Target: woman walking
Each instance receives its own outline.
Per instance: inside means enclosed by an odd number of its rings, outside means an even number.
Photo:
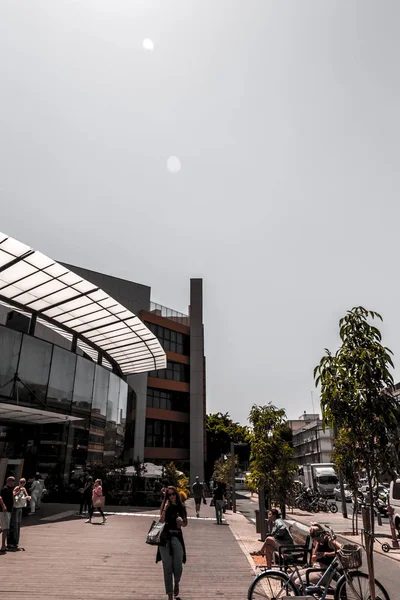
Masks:
[[[182,528],[187,526],[187,513],[180,496],[175,487],[169,486],[166,491],[161,508],[160,522],[165,523],[162,535],[164,544],[159,546],[156,562],[162,560],[164,573],[165,590],[169,600],[179,597],[179,587],[184,563],[186,562],[186,552],[182,532]]]
[[[13,506],[11,515],[10,530],[8,544],[10,548],[18,549],[23,508],[27,507],[27,501],[31,499],[25,488],[26,482],[25,478],[21,478],[18,485],[13,490]]]
[[[93,487],[92,496],[92,502],[89,508],[89,519],[85,522],[91,524],[94,510],[98,509],[103,519],[103,524],[106,522],[107,518],[104,514],[102,508],[104,505],[104,497],[102,489],[102,479],[96,479]]]

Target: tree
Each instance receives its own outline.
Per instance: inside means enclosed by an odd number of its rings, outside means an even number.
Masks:
[[[252,490],[264,490],[268,497],[269,503],[273,502],[284,510],[288,496],[293,485],[296,468],[294,461],[294,453],[290,443],[290,430],[287,424],[285,411],[270,404],[266,406],[253,405],[249,417],[252,428],[249,435],[251,447],[250,464],[250,475],[247,482]]]
[[[378,313],[356,306],[339,321],[339,329],[341,345],[335,354],[326,349],[324,355],[314,371],[316,385],[321,387],[321,405],[324,425],[336,426],[338,431],[345,430],[351,436],[355,460],[364,467],[368,481],[370,509],[374,505],[373,487],[380,479],[380,473],[389,471],[394,477],[397,460],[398,415],[399,407],[398,401],[392,393],[394,381],[391,372],[393,367],[392,352],[382,345],[382,337],[378,328],[371,324],[368,320],[383,319]],[[367,528],[373,535],[366,535],[367,560],[370,583],[371,599],[375,600],[374,585],[373,545],[374,521],[373,515],[369,509],[366,514]]]
[[[354,437],[353,431],[347,428],[343,428],[339,430],[334,443],[334,449],[332,455],[332,459],[335,464],[336,470],[341,477],[346,481],[349,488],[353,495],[354,501],[352,523],[353,533],[358,534],[358,492],[360,485],[360,474],[363,468],[357,446],[357,441]]]
[[[224,414],[222,412],[207,415],[206,422],[207,458],[205,471],[206,481],[211,478],[215,463],[223,455],[230,453],[230,445],[232,441],[236,443],[243,443],[247,441],[248,431],[247,427],[233,421],[230,417],[229,413]],[[243,449],[243,452],[249,451]]]
[[[188,477],[181,472],[177,470],[175,464],[171,462],[165,467],[165,471],[164,478],[168,481],[168,485],[173,486],[176,488],[182,499],[184,501],[186,500],[190,493],[189,481]]]

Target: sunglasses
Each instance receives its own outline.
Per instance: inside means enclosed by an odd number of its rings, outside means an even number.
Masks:
[[[174,492],[172,492],[168,494],[168,497],[175,496],[176,496],[176,493]]]

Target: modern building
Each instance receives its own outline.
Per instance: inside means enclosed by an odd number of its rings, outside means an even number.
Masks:
[[[289,421],[289,425],[292,429],[293,435],[293,447],[295,455],[294,461],[299,465],[315,463],[328,463],[332,462],[331,456],[333,451],[334,437],[333,431],[328,427],[324,430],[322,426],[322,421],[317,414],[309,414],[305,413],[297,420]]]
[[[190,297],[188,314],[184,314],[152,302],[150,287],[72,265],[64,265],[72,271],[105,291],[139,316],[143,323],[158,339],[166,354],[167,360],[167,369],[155,369],[145,373],[129,375],[127,381],[134,391],[128,400],[127,429],[125,444],[125,464],[132,464],[137,461],[164,464],[173,461],[177,467],[189,473],[192,481],[197,474],[203,479],[205,456],[206,373],[204,350],[203,303],[203,283],[201,279],[190,279]]]
[[[99,287],[51,259],[4,234],[0,234],[0,485],[8,474],[32,476],[38,471],[65,487],[85,473],[87,465],[108,465],[123,459],[128,400],[136,397],[129,378],[166,367],[166,355],[157,338],[135,314]]]

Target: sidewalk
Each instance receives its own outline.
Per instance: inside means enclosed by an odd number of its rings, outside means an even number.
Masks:
[[[155,513],[146,509],[134,509],[142,512],[111,513],[104,527],[100,518],[94,519],[94,524],[86,524],[84,519],[76,516],[76,507],[69,505],[44,505],[34,517],[23,518],[20,544],[26,551],[10,552],[0,556],[1,573],[0,596],[6,600],[18,599],[24,594],[31,600],[84,600],[93,596],[98,600],[109,600],[114,597],[120,600],[165,600],[162,565],[155,565],[156,548],[145,544],[146,535]],[[188,559],[184,569],[181,588],[181,600],[215,600],[243,600],[254,575],[247,558],[242,551],[228,525],[216,526],[214,508],[202,505],[200,520],[196,518],[192,501],[187,501],[189,524],[184,533]],[[106,513],[114,512],[107,507]]]

